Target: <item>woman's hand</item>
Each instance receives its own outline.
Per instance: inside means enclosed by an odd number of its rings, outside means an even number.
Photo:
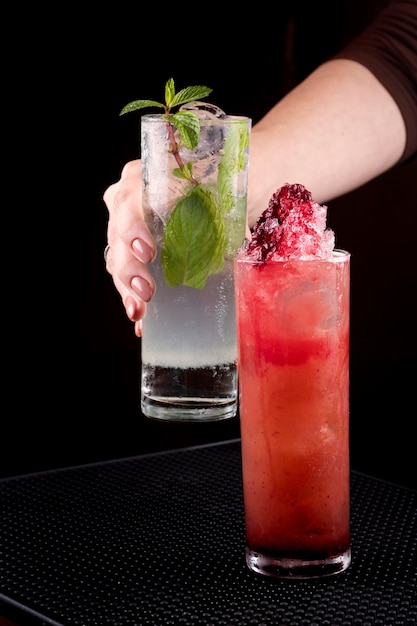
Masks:
[[[135,333],[139,337],[142,331],[142,319],[146,312],[146,304],[153,296],[155,289],[155,283],[146,266],[153,260],[156,252],[154,241],[144,220],[142,208],[142,191],[141,160],[127,162],[123,169],[119,181],[109,186],[104,193],[103,198],[109,213],[107,236],[108,245],[105,252],[106,268],[111,275],[115,285],[121,296],[128,318],[135,323]]]

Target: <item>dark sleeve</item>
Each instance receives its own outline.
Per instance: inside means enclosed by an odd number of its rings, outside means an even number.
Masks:
[[[334,58],[344,58],[354,60],[366,66],[388,90],[399,106],[405,122],[407,136],[406,147],[401,159],[401,163],[417,153],[417,0],[393,0],[384,8],[372,24],[342,49]]]

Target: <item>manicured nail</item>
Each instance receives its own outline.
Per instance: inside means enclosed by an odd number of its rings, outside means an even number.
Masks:
[[[131,285],[135,292],[146,302],[150,300],[152,296],[152,291],[150,286],[148,282],[144,279],[140,277],[136,276],[131,280]]]
[[[137,337],[141,337],[142,335],[142,320],[140,320],[135,323],[135,333]]]
[[[143,263],[150,263],[153,259],[153,251],[151,247],[147,243],[140,239],[136,239],[132,242],[132,246],[136,254]]]
[[[127,305],[126,309],[127,315],[130,320],[134,321],[134,317],[136,313],[136,307],[135,302],[131,301],[127,304]]]

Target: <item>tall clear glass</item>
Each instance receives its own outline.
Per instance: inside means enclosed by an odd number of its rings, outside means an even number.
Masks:
[[[321,577],[344,571],[350,563],[349,472],[349,309],[350,253],[336,249],[331,259],[274,261],[258,264],[244,258],[235,259],[235,268],[242,459],[246,537],[246,560],[250,569],[265,575],[287,578]]]
[[[193,151],[181,144],[177,131],[164,116],[155,114],[141,117],[141,153],[143,177],[143,206],[145,219],[157,244],[157,256],[149,268],[156,282],[156,293],[148,305],[141,340],[141,407],[144,414],[153,419],[180,421],[209,421],[227,419],[236,415],[238,398],[236,329],[234,291],[233,258],[245,235],[249,137],[251,122],[250,118],[235,116],[218,117],[206,112],[200,119],[200,140]]]

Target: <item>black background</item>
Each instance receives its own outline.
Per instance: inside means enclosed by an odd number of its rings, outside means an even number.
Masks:
[[[383,3],[354,1],[335,3],[281,3],[273,13],[260,2],[248,9],[234,9],[228,19],[218,7],[113,5],[85,15],[83,9],[72,3],[44,14],[39,6],[3,21],[14,42],[4,55],[3,128],[3,332],[3,390],[0,471],[3,476],[142,453],[148,451],[238,437],[239,421],[191,426],[155,423],[143,417],[139,407],[140,343],[125,315],[120,299],[103,265],[107,214],[102,198],[105,188],[119,177],[124,162],[139,156],[139,113],[118,117],[123,104],[138,98],[163,99],[165,81],[172,76],[178,88],[201,83],[214,89],[209,99],[227,111],[252,117],[254,123],[290,88],[364,26]],[[351,375],[351,447],[353,468],[415,487],[414,443],[415,299],[415,254],[417,161],[391,171],[353,193],[329,202],[329,225],[336,231],[337,245],[352,252]]]

